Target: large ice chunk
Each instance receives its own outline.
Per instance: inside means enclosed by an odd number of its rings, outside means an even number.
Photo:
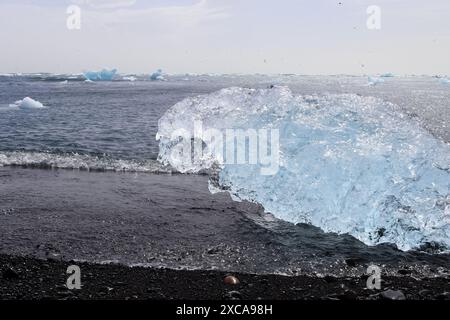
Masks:
[[[274,175],[261,175],[261,164],[219,164],[220,174],[211,181],[212,189],[218,188],[227,191],[236,199],[258,202],[277,217],[293,223],[310,223],[328,232],[348,233],[369,245],[387,242],[393,243],[403,250],[417,248],[427,243],[436,243],[450,249],[450,147],[421,128],[419,124],[406,116],[394,105],[379,99],[351,94],[315,96],[294,96],[287,87],[275,87],[271,89],[259,89],[229,88],[208,95],[188,98],[176,104],[160,119],[157,137],[160,141],[159,160],[165,164],[171,164],[183,172],[195,172],[212,166],[214,161],[172,161],[180,140],[174,133],[182,129],[194,136],[195,123],[201,121],[204,130],[279,128],[279,144],[280,168]],[[204,149],[212,141],[204,140]]]

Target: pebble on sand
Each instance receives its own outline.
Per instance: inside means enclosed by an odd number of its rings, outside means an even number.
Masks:
[[[240,283],[239,279],[235,277],[230,275],[231,276],[226,276],[224,279],[224,283],[230,285],[236,285]]]
[[[236,291],[231,291],[227,293],[224,296],[225,299],[230,300],[241,300],[242,298],[242,296],[240,292]]]
[[[404,300],[406,299],[405,296],[402,291],[395,291],[390,289],[381,293],[382,298],[390,300]]]

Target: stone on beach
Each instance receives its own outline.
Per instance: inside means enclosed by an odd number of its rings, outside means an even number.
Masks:
[[[405,300],[406,298],[402,291],[397,291],[389,289],[381,293],[381,297],[388,300]]]
[[[230,285],[235,285],[240,283],[239,279],[235,277],[230,275],[231,276],[226,276],[224,279],[224,283]]]

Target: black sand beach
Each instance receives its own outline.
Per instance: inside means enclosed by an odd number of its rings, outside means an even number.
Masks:
[[[214,271],[181,271],[165,269],[154,269],[138,267],[131,268],[121,265],[106,265],[48,260],[2,255],[0,257],[0,299],[11,300],[17,299],[34,300],[45,300],[49,299],[66,300],[90,299],[99,300],[159,300],[163,299],[192,300],[286,300],[294,299],[303,300],[388,300],[396,299],[419,300],[435,299],[450,300],[450,277],[440,278],[429,278],[419,280],[407,275],[390,276],[383,278],[381,290],[366,290],[366,276],[344,278],[303,276],[258,275],[252,274],[234,274],[241,282],[236,285],[226,285],[223,280],[229,273]],[[71,263],[80,266],[82,287],[80,290],[68,290],[66,286],[67,277],[66,270]]]

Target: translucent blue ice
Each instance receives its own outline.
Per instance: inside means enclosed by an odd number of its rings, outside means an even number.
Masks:
[[[368,79],[368,85],[372,86],[375,85],[382,83],[384,83],[385,80],[381,78],[378,78],[369,76]]]
[[[116,69],[108,70],[104,69],[98,72],[92,71],[86,72],[83,74],[87,80],[94,81],[109,81],[113,80],[114,76],[116,75],[117,71]]]
[[[154,81],[157,80],[164,80],[163,74],[161,69],[158,69],[157,71],[152,74],[151,73],[150,79]]]
[[[426,131],[416,122],[405,115],[394,105],[376,98],[359,96],[354,94],[314,96],[294,96],[287,87],[275,87],[271,89],[259,89],[229,88],[208,95],[188,98],[176,104],[160,119],[158,135],[160,142],[159,161],[174,165],[182,172],[195,172],[212,166],[212,161],[192,163],[182,161],[174,164],[170,159],[177,144],[177,138],[171,135],[181,128],[192,134],[195,121],[201,121],[205,130],[211,128],[223,131],[228,128],[255,129],[266,128],[279,129],[280,167],[276,175],[261,175],[260,164],[252,165],[221,164],[218,178],[211,182],[211,191],[226,190],[237,200],[248,200],[262,204],[266,210],[281,219],[294,223],[308,223],[319,227],[328,232],[347,233],[369,245],[387,242],[396,244],[402,250],[417,248],[427,243],[436,243],[450,249],[450,147]]]

